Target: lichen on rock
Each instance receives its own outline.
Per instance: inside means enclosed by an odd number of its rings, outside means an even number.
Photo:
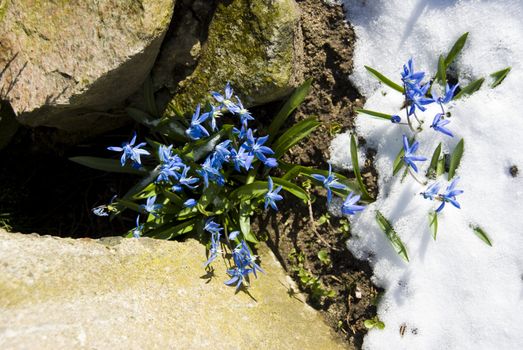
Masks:
[[[208,31],[208,37],[203,46],[200,59],[194,72],[179,84],[172,99],[166,109],[165,115],[169,116],[174,115],[176,110],[189,114],[197,104],[208,98],[208,92],[212,90],[221,90],[229,80],[242,99],[245,105],[250,106],[261,104],[283,98],[303,80],[300,63],[302,52],[301,30],[299,24],[299,9],[294,0],[234,0],[219,3],[215,12]]]

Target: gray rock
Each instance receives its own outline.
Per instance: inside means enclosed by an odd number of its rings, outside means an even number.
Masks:
[[[145,239],[128,239],[114,238],[102,240],[81,239],[77,240],[0,232],[0,349],[268,349],[342,349],[346,347],[336,340],[317,312],[302,302],[299,295],[289,296],[288,286],[292,284],[268,249],[262,246],[260,253],[266,273],[253,282],[248,294],[244,292],[234,293],[235,288],[224,285],[226,262],[220,258],[215,261],[215,276],[204,273],[205,247],[193,239],[182,243]]]
[[[113,0],[61,1],[8,0],[0,2],[0,68],[10,65],[0,78],[0,95],[7,96],[21,123],[31,126],[47,126],[73,132],[95,133],[110,129],[121,123],[121,116],[105,112],[118,106],[141,86],[154,63],[166,31],[170,23],[175,0],[152,0],[130,1]]]
[[[201,43],[195,41],[193,49],[200,57],[196,67],[190,76],[180,82],[174,89],[174,96],[168,105],[165,115],[172,116],[177,110],[183,113],[192,113],[197,103],[207,100],[209,91],[222,89],[229,80],[247,107],[281,99],[290,93],[303,79],[301,61],[303,46],[299,21],[300,15],[298,7],[294,0],[231,0],[218,3],[208,30],[207,40],[199,48]]]

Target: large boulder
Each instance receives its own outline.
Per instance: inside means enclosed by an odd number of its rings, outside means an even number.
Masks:
[[[301,296],[289,293],[292,284],[272,254],[264,246],[260,251],[265,273],[257,278],[247,292],[241,291],[235,294],[235,288],[224,285],[226,262],[220,256],[214,263],[214,274],[204,272],[205,247],[193,239],[182,243],[146,239],[130,239],[114,238],[99,240],[81,239],[77,240],[8,233],[0,230],[0,349],[282,349],[342,349],[346,348],[335,339],[319,314],[300,300]]]
[[[192,51],[199,55],[198,63],[192,74],[180,82],[172,91],[174,95],[166,110],[166,115],[174,115],[176,110],[185,113],[191,113],[196,105],[208,98],[209,90],[222,90],[226,82],[230,82],[243,99],[244,105],[251,106],[261,104],[283,98],[303,80],[301,61],[303,46],[299,22],[300,14],[298,7],[294,0],[232,0],[219,2],[215,11],[208,29],[207,38],[200,48],[196,41]]]
[[[31,126],[49,126],[72,132],[82,132],[95,133],[110,129],[121,122],[122,116],[109,113],[139,88],[149,73],[155,61],[165,34],[171,21],[175,0],[143,0],[139,1],[101,0],[41,1],[35,0],[1,0],[0,8],[0,96],[7,96],[21,123]]]

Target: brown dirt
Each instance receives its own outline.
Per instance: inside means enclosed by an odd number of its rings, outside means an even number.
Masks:
[[[342,229],[347,220],[332,218],[322,224],[320,219],[326,212],[325,192],[312,190],[311,194],[317,199],[311,204],[311,212],[308,205],[287,196],[278,213],[258,218],[257,225],[268,230],[267,241],[284,267],[296,280],[301,289],[308,294],[308,302],[321,311],[327,321],[348,343],[350,348],[360,349],[367,330],[363,324],[364,320],[372,318],[376,313],[375,305],[379,292],[371,281],[372,271],[367,262],[355,259],[345,246],[349,234]],[[298,0],[302,13],[302,25],[305,52],[304,61],[305,76],[314,78],[311,92],[288,125],[311,116],[317,116],[323,125],[306,140],[293,148],[284,160],[296,164],[308,165],[326,169],[329,156],[329,146],[335,134],[350,129],[353,125],[354,109],[362,106],[363,100],[348,78],[352,70],[353,45],[355,38],[353,29],[346,23],[342,7],[315,0]],[[302,272],[318,278],[325,291],[335,291],[335,297],[319,297],[312,292],[312,287],[300,281],[298,269],[301,263]],[[363,169],[363,175],[371,192],[376,192],[376,177],[371,169],[373,154],[368,154],[368,160]],[[321,250],[326,252],[331,262],[322,263],[318,257]],[[346,176],[353,177],[352,173],[345,173]]]

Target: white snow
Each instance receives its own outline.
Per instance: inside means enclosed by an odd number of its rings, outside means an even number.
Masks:
[[[437,205],[418,194],[426,188],[408,176],[401,182],[401,173],[392,177],[392,163],[402,145],[402,134],[412,135],[408,128],[363,115],[357,117],[357,132],[378,152],[375,164],[378,170],[380,193],[378,199],[363,212],[351,218],[353,237],[348,243],[349,248],[358,258],[370,260],[374,271],[375,283],[386,290],[378,308],[378,316],[386,325],[384,330],[371,330],[365,339],[364,349],[523,349],[523,110],[523,0],[460,1],[440,0],[344,0],[348,19],[355,29],[357,38],[352,79],[367,100],[364,108],[404,116],[402,95],[376,81],[363,67],[369,65],[399,83],[402,66],[412,56],[416,70],[424,70],[431,76],[436,73],[438,55],[447,53],[454,42],[463,32],[470,32],[468,40],[457,64],[461,85],[511,65],[512,70],[502,84],[494,89],[489,88],[490,77],[479,92],[449,105],[452,116],[448,127],[456,136],[451,138],[428,128],[437,109],[433,104],[423,115],[425,120],[424,130],[417,137],[421,144],[417,154],[430,158],[438,143],[442,142],[446,153],[452,150],[462,137],[465,141],[465,151],[458,173],[460,180],[458,187],[466,192],[458,197],[462,210],[447,205],[439,217],[438,239],[434,242],[429,231],[427,213]],[[409,251],[410,262],[406,263],[397,255],[375,221],[376,210],[380,210],[391,222]],[[349,139],[345,133],[332,142],[332,160],[335,165],[350,168]],[[486,246],[470,229],[470,224],[481,226],[493,240],[493,247]],[[513,164],[520,168],[519,176],[513,178],[508,171]],[[429,161],[421,164],[420,174],[425,174]],[[446,186],[446,174],[438,179]],[[401,325],[406,325],[404,336],[400,335]]]

